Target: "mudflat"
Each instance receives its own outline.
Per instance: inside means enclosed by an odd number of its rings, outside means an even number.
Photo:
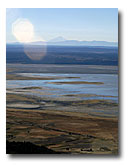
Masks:
[[[104,65],[106,66],[100,65],[62,65],[46,64],[7,64],[7,71],[10,72],[12,71],[18,73],[72,73],[89,74],[118,74],[118,66],[110,66]]]

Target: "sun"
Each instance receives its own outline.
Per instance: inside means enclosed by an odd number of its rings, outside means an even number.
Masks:
[[[31,42],[34,36],[34,28],[32,24],[29,20],[25,19],[19,19],[15,21],[12,25],[12,32],[16,39],[20,42],[24,43]]]

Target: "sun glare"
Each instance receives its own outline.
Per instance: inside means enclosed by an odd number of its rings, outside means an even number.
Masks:
[[[34,28],[32,24],[29,20],[25,19],[19,19],[15,21],[12,25],[12,32],[16,39],[20,42],[27,43],[27,42],[31,42],[34,36]]]
[[[23,43],[24,49],[24,53],[32,60],[37,60],[37,61],[42,59],[46,54],[47,46],[46,48],[46,43],[41,37],[36,35],[34,31],[34,27],[30,21],[26,19],[19,19],[15,21],[12,25],[12,32],[15,37],[16,38],[18,42]]]

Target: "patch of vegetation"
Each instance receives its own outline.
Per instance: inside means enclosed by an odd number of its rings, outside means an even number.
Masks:
[[[52,150],[47,148],[47,147],[42,146],[38,146],[32,143],[28,142],[14,142],[16,141],[11,142],[7,141],[6,144],[6,153],[9,154],[60,154],[63,152],[56,152]]]
[[[71,81],[69,82],[50,82],[50,84],[92,84],[96,85],[105,84],[102,82],[95,82],[81,81]]]

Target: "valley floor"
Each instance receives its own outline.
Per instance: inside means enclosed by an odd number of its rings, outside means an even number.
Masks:
[[[90,97],[90,94],[81,94],[65,95],[59,98],[53,98],[48,96],[48,94],[45,94],[45,87],[43,92],[45,97],[37,96],[33,95],[29,95],[30,92],[34,94],[36,90],[40,91],[40,87],[29,87],[16,89],[15,86],[12,89],[7,87],[7,122],[6,126],[7,132],[7,153],[42,153],[49,154],[53,153],[58,154],[109,154],[118,154],[118,103],[113,101],[109,99],[98,99],[78,100],[77,97],[79,96]],[[30,79],[30,78],[15,75],[20,69],[15,67],[11,69],[9,65],[9,69],[7,66],[7,80],[15,80]],[[24,150],[28,147],[36,149],[32,151]],[[19,152],[17,148],[22,146],[21,152]],[[52,96],[52,91],[51,91],[49,95]],[[32,79],[39,79],[33,77]],[[94,95],[95,98],[98,95]],[[22,145],[23,141],[24,142],[23,147]]]

